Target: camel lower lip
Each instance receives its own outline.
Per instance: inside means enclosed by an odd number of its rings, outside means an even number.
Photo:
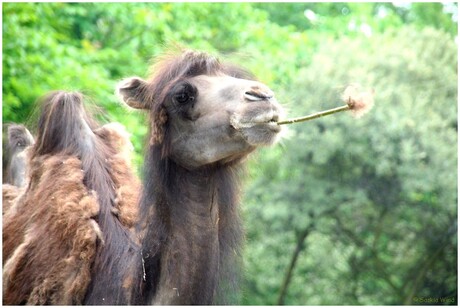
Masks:
[[[238,123],[238,127],[241,128],[245,129],[257,127],[266,127],[271,130],[277,132],[278,132],[282,129],[281,128],[277,123],[276,121],[270,121],[268,122],[254,122]]]
[[[272,122],[274,121],[267,123],[268,126],[272,131],[279,132],[281,131],[281,126],[276,123],[278,122]]]

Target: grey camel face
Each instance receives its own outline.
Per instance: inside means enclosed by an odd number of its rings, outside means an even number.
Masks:
[[[27,155],[28,150],[34,143],[34,139],[30,132],[28,131],[26,127],[22,125],[13,124],[8,127],[8,148],[10,156],[10,160],[8,168],[7,178],[7,182],[15,186],[20,187],[24,187],[26,182],[27,164]]]
[[[195,169],[209,164],[232,162],[245,156],[259,146],[271,145],[277,141],[281,128],[276,122],[283,112],[282,108],[276,100],[272,91],[265,85],[256,81],[232,77],[221,73],[214,75],[198,75],[175,83],[168,92],[163,104],[167,114],[167,125],[169,125],[169,137],[171,141],[171,158],[180,165],[188,169]],[[148,82],[136,77],[125,80],[121,83],[118,90],[121,97],[128,105],[137,108],[138,104],[135,100],[138,91],[145,87]]]

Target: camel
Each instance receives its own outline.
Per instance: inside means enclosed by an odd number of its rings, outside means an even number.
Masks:
[[[6,154],[8,163],[5,169],[6,175],[4,179],[6,183],[19,187],[23,187],[25,185],[26,177],[26,163],[27,149],[34,143],[34,139],[32,135],[25,126],[16,124],[8,124],[7,135],[8,141]]]
[[[12,123],[14,124],[7,125],[7,141],[6,146],[4,143],[4,156],[3,173],[2,198],[2,213],[4,214],[11,206],[15,198],[20,194],[21,190],[26,184],[26,171],[28,168],[27,164],[28,160],[27,157],[34,142],[33,136],[25,126]]]
[[[75,93],[57,92],[45,99],[45,106],[31,160],[28,187],[4,217],[4,303],[100,304],[213,304],[225,302],[225,296],[237,289],[239,268],[241,263],[241,246],[244,235],[239,210],[239,177],[246,157],[258,147],[272,145],[278,140],[281,129],[276,123],[283,111],[271,90],[243,69],[224,63],[205,53],[187,50],[177,54],[165,55],[152,67],[153,75],[146,80],[138,77],[127,78],[118,84],[117,95],[129,107],[146,111],[149,116],[149,134],[147,142],[142,187],[138,184],[129,164],[129,140],[121,127],[100,127],[83,111],[81,96]],[[22,216],[22,224],[5,231],[5,220],[16,221]],[[16,236],[16,243],[6,242],[13,248],[5,254],[5,236]],[[68,246],[59,246],[58,237]]]
[[[103,243],[110,242],[111,233],[103,234],[101,230],[109,223],[119,224],[117,229],[129,235],[129,230],[133,228],[137,212],[137,201],[140,187],[131,169],[127,152],[132,147],[121,125],[111,124],[100,127],[89,117],[83,108],[83,97],[77,93],[60,92],[52,92],[41,101],[42,110],[38,125],[37,140],[31,149],[27,185],[14,201],[11,207],[3,216],[3,304],[82,304],[87,291],[97,257],[112,246]],[[125,243],[128,248],[132,240]],[[116,215],[116,219],[106,218]]]

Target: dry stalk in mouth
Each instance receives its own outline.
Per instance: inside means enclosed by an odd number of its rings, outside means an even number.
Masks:
[[[365,114],[372,108],[374,100],[373,98],[374,94],[373,89],[369,92],[359,92],[359,85],[349,85],[345,90],[342,96],[342,98],[346,105],[323,111],[314,113],[310,115],[278,121],[277,124],[281,125],[307,121],[311,120],[328,115],[344,111],[350,110],[354,117],[358,118]]]

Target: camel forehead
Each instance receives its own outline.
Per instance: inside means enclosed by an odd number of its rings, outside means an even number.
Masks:
[[[241,91],[250,86],[254,81],[243,79],[238,78],[223,74],[213,76],[203,75],[193,77],[190,81],[199,89],[199,94],[206,95],[206,94],[219,96],[222,100],[230,100],[243,95]]]
[[[197,86],[203,87],[218,86],[228,86],[230,85],[237,86],[244,82],[251,82],[248,80],[246,80],[233,77],[228,75],[222,74],[219,74],[215,75],[201,75],[193,77],[189,80],[192,82]]]

